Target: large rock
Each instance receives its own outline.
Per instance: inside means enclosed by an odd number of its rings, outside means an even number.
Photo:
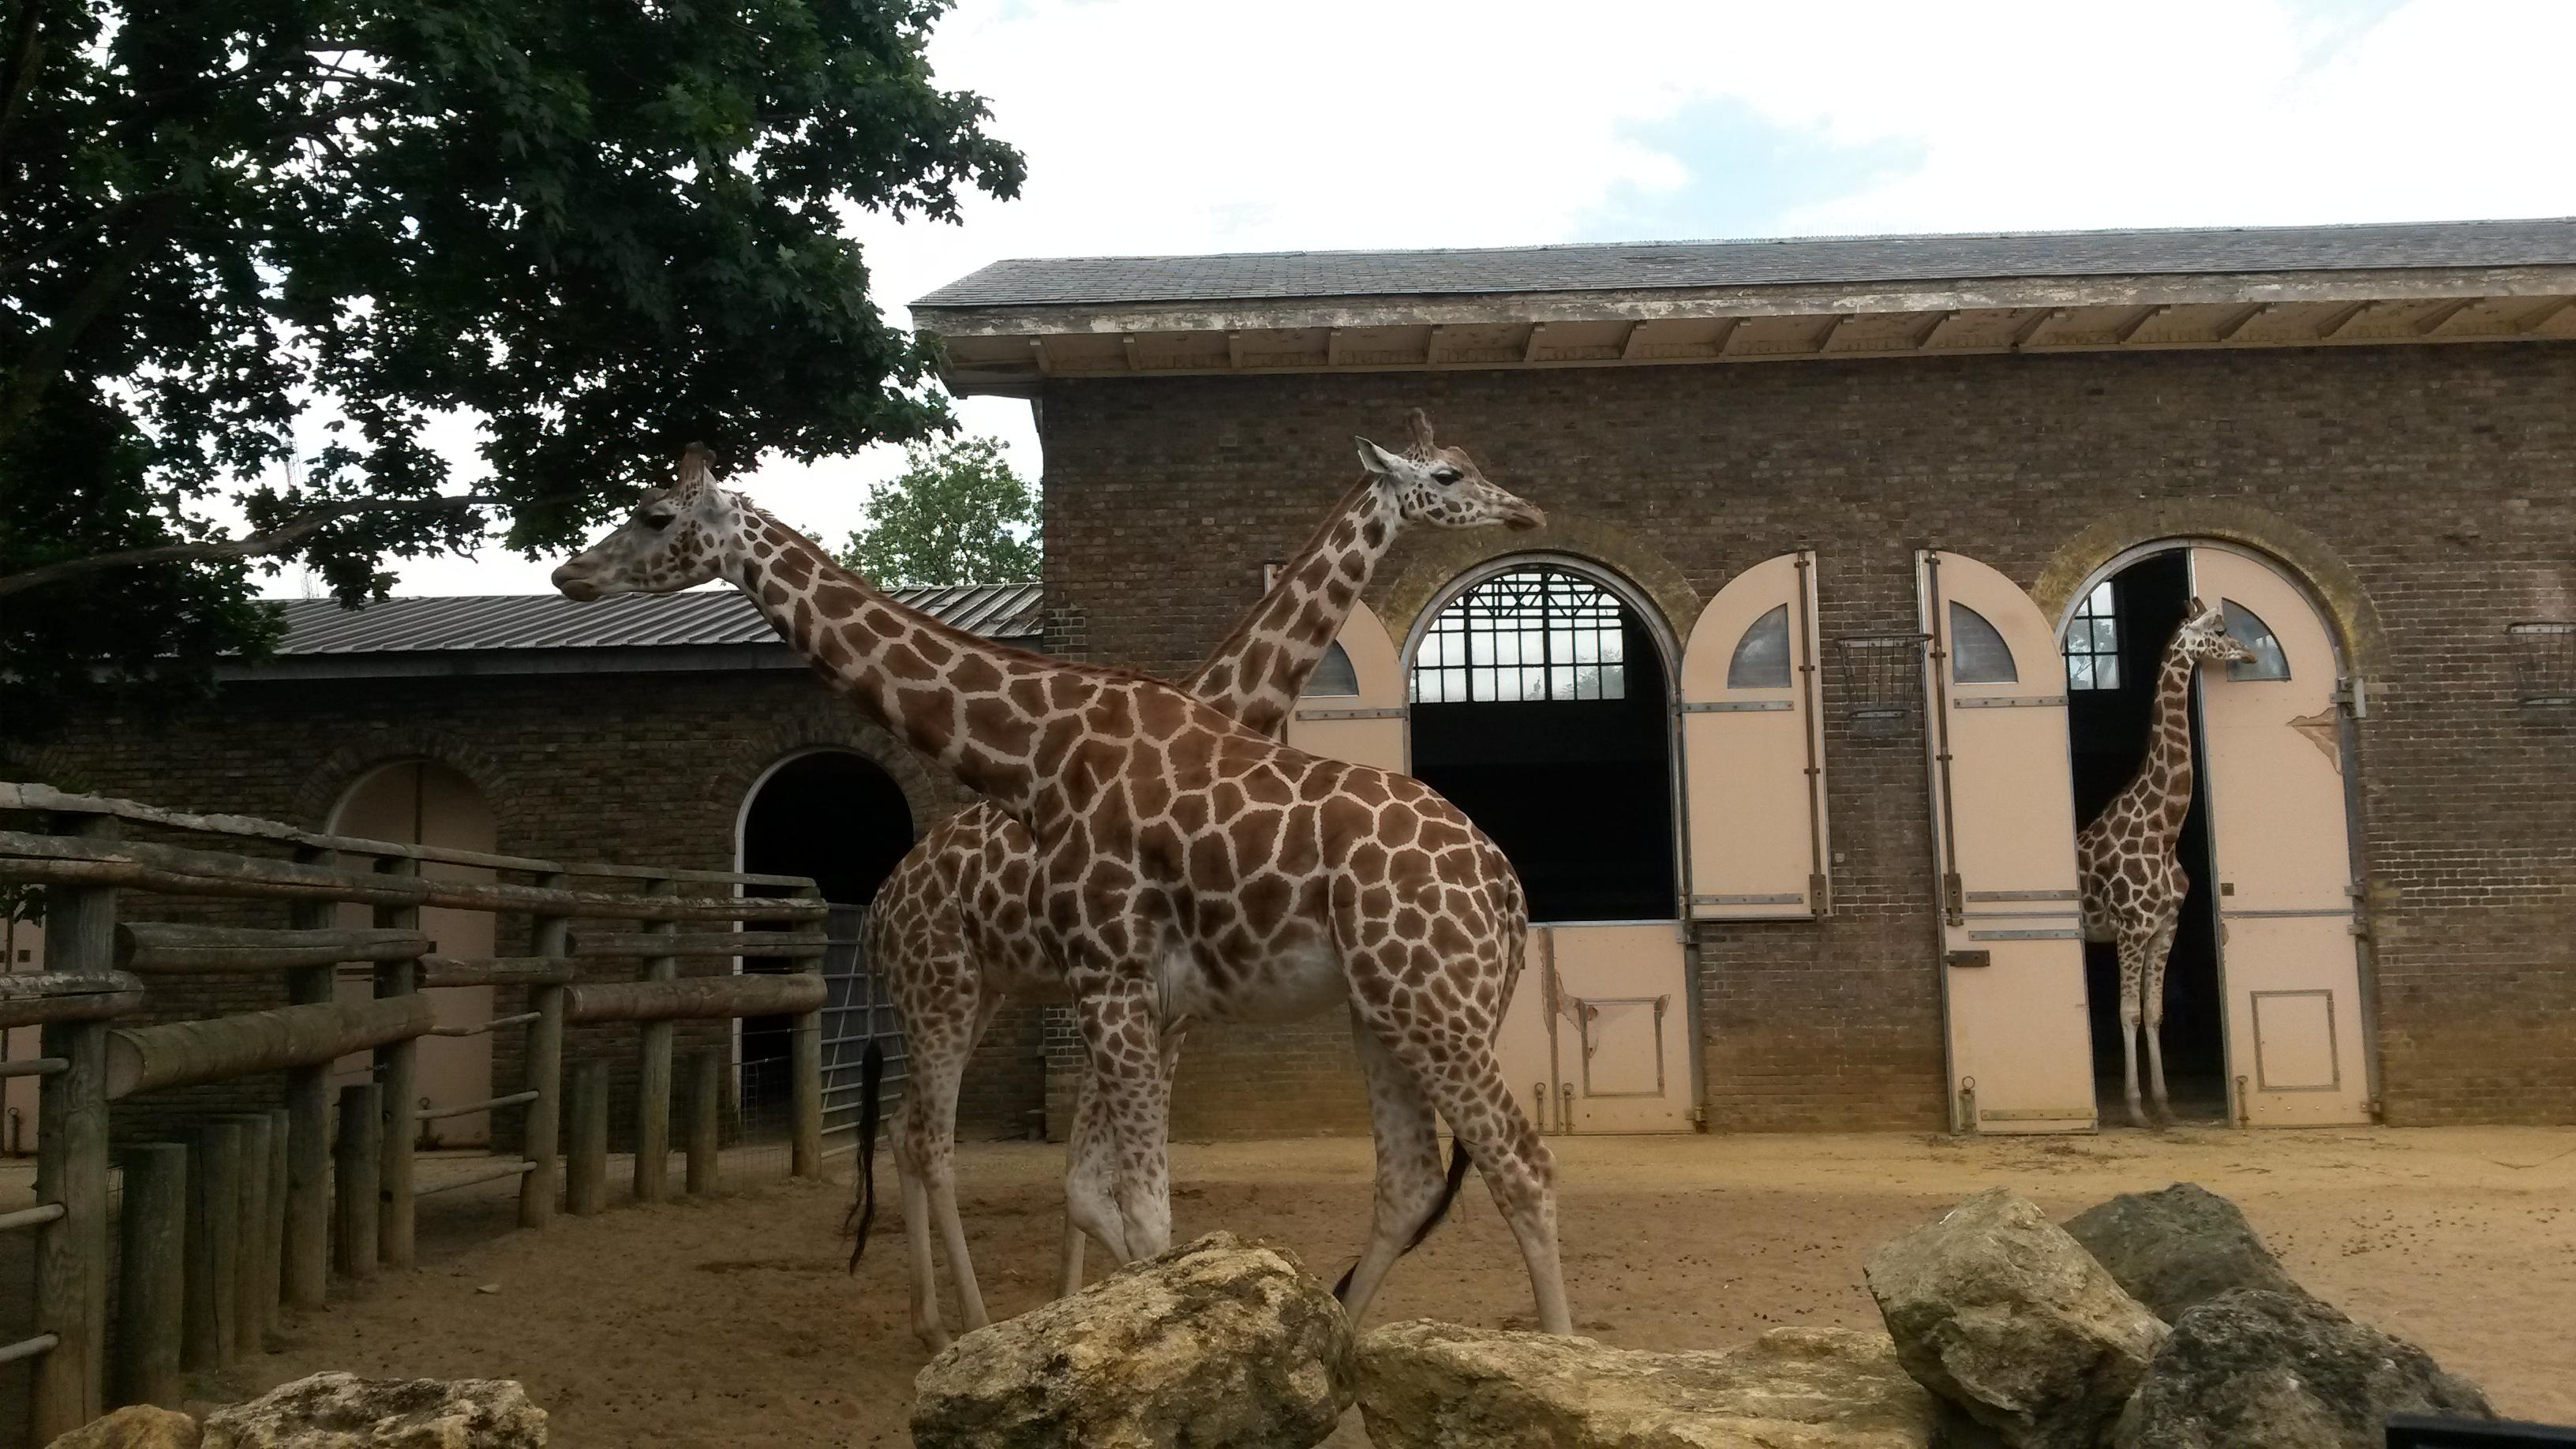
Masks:
[[[1285,1250],[1218,1232],[1131,1267],[1075,1295],[960,1338],[918,1374],[912,1430],[917,1449],[1035,1449],[1039,1446],[1121,1449],[1235,1446],[1247,1449],[1307,1449],[1329,1435],[1349,1402],[1349,1324],[1337,1301]]]
[[[2028,1201],[1998,1187],[1968,1199],[1938,1220],[1881,1246],[1866,1262],[1866,1276],[1904,1366],[1920,1383],[1961,1406],[2017,1449],[2089,1449],[2135,1388],[2167,1334],[2166,1326],[2120,1287],[2097,1261]]]
[[[261,1398],[213,1412],[204,1420],[202,1449],[540,1449],[548,1443],[547,1414],[533,1405],[518,1382],[505,1380],[372,1380],[341,1372],[326,1372],[282,1385]]]
[[[2238,1288],[2304,1295],[2233,1203],[2194,1184],[2181,1182],[2159,1192],[2120,1194],[2066,1222],[2065,1230],[2108,1270],[2121,1287],[2169,1324],[2196,1305]]]
[[[2383,1421],[2391,1412],[2419,1412],[2485,1419],[2495,1415],[2477,1386],[2444,1371],[2421,1349],[2354,1321],[2306,1294],[2238,1289],[2183,1312],[2120,1423],[2114,1441],[2121,1449],[2377,1449],[2384,1441]]]
[[[197,1423],[186,1414],[146,1404],[122,1408],[54,1440],[46,1449],[199,1449],[200,1437]]]
[[[1885,1336],[1848,1330],[1781,1328],[1734,1352],[1649,1352],[1614,1349],[1593,1341],[1417,1321],[1383,1327],[1362,1339],[1355,1355],[1360,1405],[1375,1449],[1775,1449],[1923,1449],[1947,1443],[1944,1407],[1905,1374]]]

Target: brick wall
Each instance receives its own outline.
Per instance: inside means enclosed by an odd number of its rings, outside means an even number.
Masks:
[[[1499,481],[1550,510],[1639,538],[1705,598],[1749,564],[1798,547],[1817,548],[1823,637],[1915,628],[1914,549],[1935,544],[1983,559],[2029,587],[2060,548],[2097,523],[2150,508],[2185,522],[2203,509],[2277,518],[2347,566],[2386,627],[2387,657],[2359,735],[2359,823],[2369,870],[2385,1099],[2392,1122],[2576,1120],[2576,722],[2512,703],[2505,623],[2575,616],[2576,348],[2539,344],[1376,375],[1050,382],[1040,410],[1047,459],[1047,592],[1095,660],[1172,676],[1191,666],[1258,589],[1258,562],[1290,551],[1351,476],[1349,435],[1400,436],[1404,409],[1420,404]],[[1829,670],[1827,752],[1838,909],[1827,923],[1705,927],[1699,934],[1708,1102],[1718,1127],[1933,1127],[1946,1119],[1921,726],[1894,740],[1857,740],[1843,727]],[[1356,1101],[1339,1018],[1292,1032],[1193,1033],[1175,1104],[1175,1131],[1298,1131]]]

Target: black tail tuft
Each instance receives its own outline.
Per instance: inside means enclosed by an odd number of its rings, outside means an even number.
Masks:
[[[881,1042],[871,1040],[864,1053],[856,1155],[858,1172],[855,1201],[843,1229],[855,1238],[848,1266],[854,1273],[863,1255],[874,1212],[874,1153],[880,1106],[880,1090],[884,1065],[884,1051]]]
[[[1445,1218],[1462,1186],[1471,1161],[1461,1140],[1453,1137],[1452,1150],[1444,1184],[1440,1195],[1407,1241],[1402,1253],[1408,1254],[1421,1245]],[[1347,1302],[1347,1293],[1358,1266],[1355,1262],[1337,1281],[1333,1293],[1338,1302]]]

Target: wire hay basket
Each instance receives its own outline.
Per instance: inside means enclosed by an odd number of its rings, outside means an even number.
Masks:
[[[2506,633],[2513,650],[2518,701],[2526,707],[2576,707],[2576,621],[2518,622],[2507,627]]]
[[[1911,719],[1922,703],[1922,668],[1926,635],[1919,633],[1842,636],[1836,640],[1836,666],[1843,710],[1856,737],[1876,740],[1908,735]]]

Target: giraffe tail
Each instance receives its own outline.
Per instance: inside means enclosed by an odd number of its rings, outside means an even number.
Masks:
[[[1417,1249],[1447,1216],[1462,1185],[1471,1162],[1462,1139],[1453,1137],[1451,1154],[1444,1184],[1440,1194],[1408,1239],[1400,1256]],[[1355,1262],[1341,1277],[1333,1289],[1336,1301],[1344,1301],[1357,1267]]]
[[[855,1238],[848,1265],[850,1271],[855,1272],[863,1255],[875,1209],[874,1154],[880,1111],[880,1094],[884,1065],[883,1043],[871,1040],[863,1055],[861,1097],[859,1107],[856,1197],[843,1229]]]

